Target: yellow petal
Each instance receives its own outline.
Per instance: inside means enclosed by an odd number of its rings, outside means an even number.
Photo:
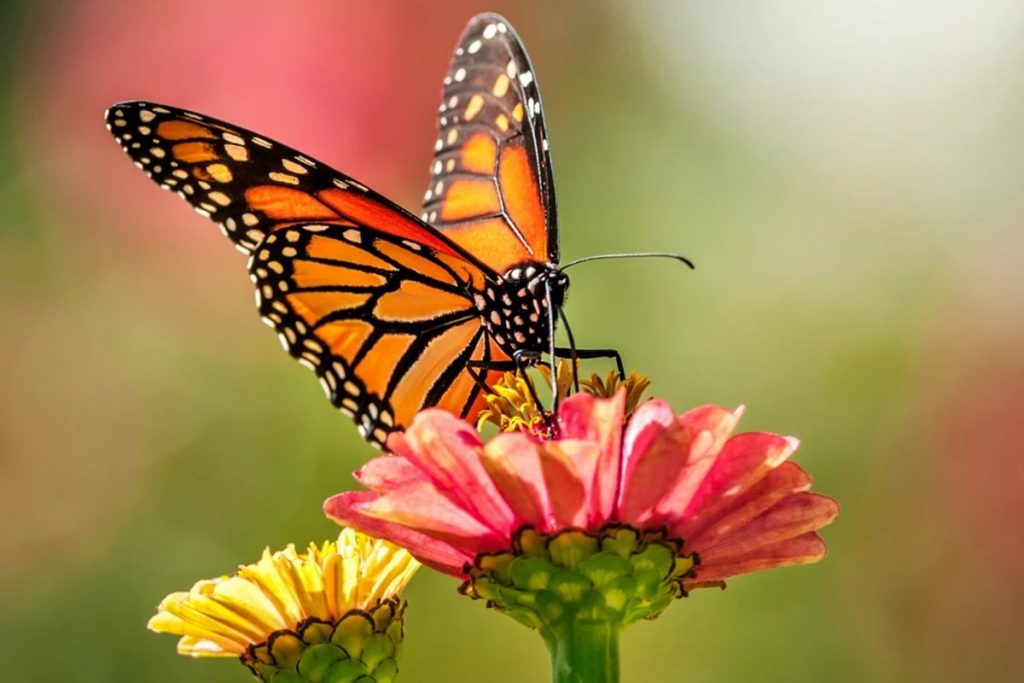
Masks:
[[[336,542],[328,541],[318,546],[312,543],[303,554],[290,545],[275,554],[266,549],[257,563],[241,566],[235,576],[199,581],[187,592],[172,593],[161,602],[158,613],[149,620],[148,626],[151,630],[179,635],[178,652],[196,657],[241,655],[248,646],[265,643],[271,632],[296,629],[300,623],[311,617],[335,623],[353,609],[372,610],[383,600],[396,600],[419,565],[409,553],[387,542],[345,528]]]

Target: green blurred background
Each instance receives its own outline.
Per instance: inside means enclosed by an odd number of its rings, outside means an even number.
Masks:
[[[505,12],[527,42],[542,85],[554,154],[565,259],[618,250],[678,250],[698,262],[694,274],[661,262],[608,262],[575,269],[568,314],[586,346],[615,346],[679,409],[702,402],[749,405],[744,427],[798,435],[804,444],[796,459],[844,506],[839,522],[824,532],[831,554],[823,564],[739,578],[725,592],[701,591],[623,637],[624,681],[1019,681],[1024,674],[1024,431],[1024,125],[1024,6],[1013,0],[860,2],[295,2],[5,2],[0,3],[0,305],[3,352],[0,356],[0,655],[5,681],[245,681],[248,675],[233,661],[189,661],[174,655],[174,639],[143,629],[161,596],[255,559],[264,546],[324,539],[337,531],[319,512],[324,497],[355,485],[349,474],[372,453],[255,316],[243,258],[209,225],[134,169],[103,129],[102,111],[117,99],[149,98],[223,117],[314,154],[415,210],[426,180],[441,79],[463,23],[481,9]],[[456,581],[424,571],[412,584],[402,681],[534,681],[548,676],[540,638],[455,593]]]

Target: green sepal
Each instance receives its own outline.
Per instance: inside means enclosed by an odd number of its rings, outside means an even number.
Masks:
[[[391,683],[397,677],[398,667],[396,659],[386,659],[379,664],[373,672],[373,677],[377,683]]]
[[[276,632],[268,642],[268,648],[276,667],[283,670],[289,670],[295,668],[306,647],[306,645],[298,635],[286,632]]]
[[[240,659],[260,680],[271,683],[386,683],[393,680],[397,672],[397,657],[403,634],[404,603],[393,600],[386,600],[370,611],[352,610],[333,623],[311,618],[297,625],[295,630],[276,631],[263,643],[250,645]]]
[[[355,660],[345,660],[336,663],[330,668],[324,678],[322,683],[352,683],[361,677],[365,674],[365,668],[361,661]]]
[[[332,643],[323,643],[310,646],[298,662],[298,671],[305,680],[311,683],[322,683],[326,674],[337,661],[350,659],[348,653],[342,648]]]
[[[682,553],[683,543],[660,532],[641,532],[624,525],[612,525],[595,532],[572,529],[548,536],[527,526],[517,533],[510,551],[481,555],[467,570],[468,578],[460,590],[468,595],[480,599],[524,624],[550,634],[564,631],[576,620],[609,624],[618,629],[637,620],[655,618],[674,599],[685,595],[683,580],[691,576],[698,559],[695,555]]]
[[[374,671],[383,661],[394,657],[395,653],[394,644],[386,634],[378,633],[371,636],[366,642],[360,658],[366,667],[368,671]]]
[[[372,619],[366,615],[361,613],[346,615],[337,625],[335,631],[331,638],[331,642],[343,648],[353,660],[361,657],[363,647],[366,641],[374,632],[374,624]]]

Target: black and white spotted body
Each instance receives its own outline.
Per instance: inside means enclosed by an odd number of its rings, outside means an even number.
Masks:
[[[553,265],[537,262],[529,262],[511,268],[481,293],[474,294],[474,302],[487,332],[511,358],[528,363],[536,362],[542,353],[550,352],[552,320],[557,320],[566,295],[569,282],[566,274]]]

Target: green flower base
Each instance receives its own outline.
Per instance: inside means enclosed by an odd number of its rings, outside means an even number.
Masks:
[[[250,646],[240,659],[260,679],[268,683],[389,683],[395,679],[398,671],[397,658],[403,634],[403,618],[405,603],[387,599],[371,611],[352,610],[335,623],[312,618],[304,621],[294,630],[283,630],[273,633],[265,643]]]
[[[699,560],[695,554],[682,555],[680,541],[655,532],[640,532],[625,525],[607,526],[596,533],[568,529],[550,537],[528,526],[517,533],[512,550],[480,556],[467,570],[469,577],[459,590],[470,597],[488,600],[488,604],[532,628],[553,629],[578,620],[612,623],[623,626],[641,619],[652,619],[662,612],[674,598],[686,596],[682,581],[690,577]]]
[[[549,536],[528,527],[517,532],[512,550],[479,556],[466,570],[468,578],[459,589],[466,595],[485,600],[493,607],[541,633],[551,652],[555,681],[618,681],[617,641],[621,628],[640,619],[654,619],[675,599],[687,595],[682,582],[691,576],[700,559],[694,554],[682,554],[682,542],[659,532],[641,532],[626,525],[612,525],[595,532],[572,529]]]

